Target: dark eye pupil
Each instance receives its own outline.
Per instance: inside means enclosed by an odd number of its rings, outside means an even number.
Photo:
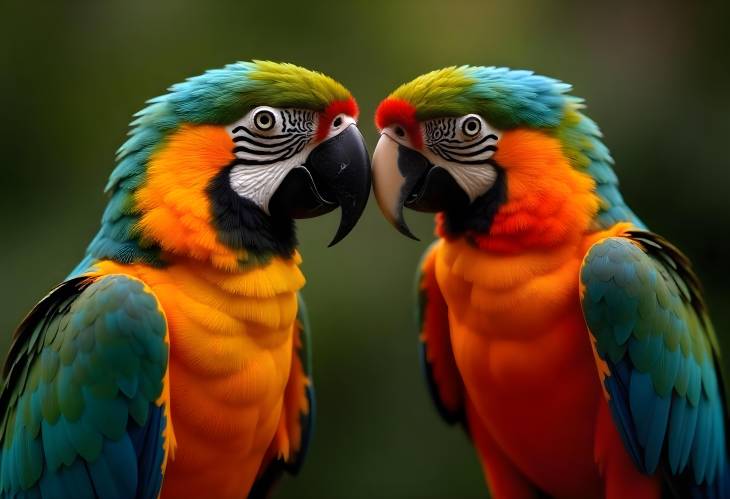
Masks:
[[[481,129],[481,124],[478,119],[470,118],[463,122],[462,128],[463,132],[467,135],[472,136],[476,135]]]
[[[274,117],[272,113],[268,111],[262,111],[255,115],[254,119],[254,123],[257,128],[263,131],[271,129],[274,125],[275,121]]]
[[[333,127],[338,127],[342,124],[342,120],[343,121],[341,117],[337,117],[334,121],[333,125],[335,126]]]
[[[396,127],[395,130],[396,135],[399,137],[404,137],[405,135],[405,131],[400,127]]]

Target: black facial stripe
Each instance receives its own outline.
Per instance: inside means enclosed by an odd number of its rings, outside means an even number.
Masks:
[[[278,139],[285,138],[289,137],[289,134],[272,135],[260,134],[252,131],[242,125],[239,125],[232,130],[232,133],[235,134],[239,132],[243,132],[248,135],[256,138],[265,139]]]
[[[493,145],[487,145],[474,152],[455,152],[446,147],[440,145],[436,145],[430,148],[434,153],[448,161],[467,165],[484,164],[489,158],[489,156],[477,159],[478,156],[483,155],[489,152],[494,152],[498,149]]]
[[[440,150],[455,156],[470,157],[476,156],[488,151],[496,151],[496,146],[493,144],[487,144],[475,145],[467,149],[463,148],[456,148],[441,144],[437,144],[431,149],[436,150]]]
[[[455,119],[441,119],[439,120],[429,120],[424,124],[426,140],[427,145],[435,144],[441,141],[451,139],[455,137],[456,132]]]
[[[287,142],[291,139],[291,136],[286,135],[284,139],[276,139],[268,142],[251,138],[244,135],[238,135],[233,137],[233,142],[246,142],[255,146],[266,148],[271,146],[283,144]],[[275,140],[280,140],[276,143]]]
[[[498,140],[497,136],[493,134],[489,134],[475,142],[466,145],[460,146],[453,146],[449,145],[448,147],[455,150],[458,149],[468,149],[476,146],[488,140]],[[447,140],[444,140],[439,143],[447,144],[463,144],[464,142],[460,140],[456,139],[451,139]]]
[[[314,133],[315,123],[315,114],[313,111],[297,109],[284,109],[282,112],[283,123],[282,124],[282,132]]]
[[[287,150],[294,146],[296,146],[298,142],[305,141],[307,139],[300,136],[292,136],[287,140],[271,144],[257,143],[244,144],[238,145],[234,148],[233,152],[243,152],[253,154],[277,154]]]
[[[427,147],[435,154],[448,161],[466,165],[482,164],[491,157],[487,153],[494,152],[498,149],[491,141],[497,141],[498,137],[491,133],[481,137],[475,137],[465,141],[461,135],[457,136],[458,132],[457,124],[460,118],[431,119],[424,124],[425,140]]]
[[[306,146],[309,140],[303,137],[294,144],[286,149],[272,152],[253,151],[254,158],[241,158],[239,157],[234,160],[234,164],[251,165],[264,165],[273,164],[291,158],[303,150]],[[239,146],[234,149],[234,152],[242,147]]]

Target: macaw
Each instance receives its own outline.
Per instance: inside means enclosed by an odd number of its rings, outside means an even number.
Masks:
[[[406,236],[414,237],[404,220],[403,207],[436,214],[436,239],[420,262],[417,284],[420,350],[430,391],[439,412],[448,423],[463,423],[479,456],[489,489],[495,498],[561,497],[586,498],[730,497],[725,397],[719,372],[719,348],[697,279],[686,257],[665,239],[649,231],[622,199],[612,159],[596,124],[582,112],[583,100],[569,95],[570,86],[554,79],[507,68],[463,66],[435,70],[397,88],[377,109],[376,122],[381,135],[373,156],[373,182],[376,198],[386,218]]]
[[[298,471],[310,438],[314,407],[307,320],[298,292],[304,284],[293,219],[317,216],[341,207],[341,221],[332,245],[350,232],[365,208],[370,189],[370,159],[356,123],[359,108],[348,90],[328,76],[290,64],[256,61],[235,63],[176,84],[137,113],[106,188],[111,195],[99,229],[81,262],[66,279],[37,304],[16,331],[3,371],[5,380],[0,397],[0,496],[6,498],[262,497],[282,471]]]

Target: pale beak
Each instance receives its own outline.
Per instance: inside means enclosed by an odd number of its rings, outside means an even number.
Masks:
[[[413,239],[418,240],[411,232],[404,220],[403,215],[404,200],[401,198],[406,179],[398,169],[398,154],[399,144],[383,133],[376,146],[372,160],[374,193],[377,202],[385,218],[398,230],[405,235]]]
[[[470,201],[468,196],[445,169],[434,165],[422,154],[397,142],[387,134],[383,133],[376,147],[372,160],[374,193],[378,204],[386,219],[400,232],[411,239],[419,240],[408,228],[403,215],[403,207],[425,212],[437,212],[450,208],[458,208],[468,206]]]

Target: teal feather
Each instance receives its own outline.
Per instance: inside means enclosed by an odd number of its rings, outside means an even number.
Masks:
[[[148,400],[140,393],[138,391],[130,401],[129,406],[129,414],[138,426],[143,427],[147,422],[149,404]]]
[[[661,359],[661,363],[656,369],[657,373],[654,378],[654,387],[658,395],[662,397],[669,397],[675,384],[680,361],[680,353],[676,348],[673,352],[665,342],[665,347]]]
[[[677,474],[680,468],[680,463],[682,460],[682,445],[684,433],[687,429],[685,425],[689,417],[688,412],[688,407],[686,398],[680,396],[675,398],[673,402],[669,425],[670,428],[668,444],[668,457],[672,474]],[[692,427],[691,431],[695,430]]]
[[[708,448],[711,436],[710,427],[712,420],[711,413],[706,406],[707,402],[703,399],[700,403],[698,415],[697,432],[693,445],[692,454],[692,461],[695,479],[697,483],[702,483],[704,477],[708,455]]]
[[[646,448],[648,434],[652,420],[653,400],[656,396],[652,386],[650,375],[635,371],[631,376],[629,391],[629,403],[636,427],[639,443]]]
[[[61,413],[67,421],[77,421],[82,415],[84,407],[83,399],[81,393],[81,386],[72,380],[72,368],[68,367],[61,370],[56,383],[58,393],[59,407]]]
[[[643,372],[649,372],[657,365],[663,353],[664,345],[661,337],[655,334],[650,336],[645,340],[641,340],[637,339],[630,342],[628,350],[629,354],[631,360],[638,369]]]
[[[79,421],[71,422],[62,417],[58,424],[64,428],[71,444],[76,452],[76,454],[88,462],[97,459],[101,451],[103,439],[100,433],[92,426],[86,423],[86,419]]]
[[[69,437],[57,421],[54,425],[43,419],[41,432],[45,461],[49,471],[54,472],[63,465],[69,466],[75,459],[75,453],[70,441]]]
[[[117,441],[105,440],[104,445],[104,451],[97,460],[88,464],[89,474],[93,482],[95,490],[100,497],[117,497],[121,498],[134,497],[137,487],[138,477],[137,473],[119,473],[118,470],[124,470],[137,469],[137,460],[134,449],[127,435]]]
[[[663,465],[672,481],[691,480],[687,487],[705,487],[716,491],[722,490],[728,477],[728,464],[725,437],[725,403],[717,369],[714,332],[705,311],[697,280],[683,255],[662,238],[646,231],[634,230],[621,237],[607,238],[594,245],[586,256],[581,271],[581,280],[584,290],[582,304],[586,322],[594,338],[598,355],[606,360],[610,373],[604,380],[615,422],[629,448],[639,452],[631,452],[639,469],[651,473]],[[623,382],[615,382],[614,376],[622,376]]]
[[[683,433],[681,437],[682,441],[679,468],[681,470],[685,468],[689,461],[693,444],[697,433],[697,422],[699,418],[699,407],[696,405],[688,404],[687,414],[687,418],[682,428]]]
[[[17,331],[5,368],[5,383],[0,394],[2,425],[0,431],[0,497],[93,497],[103,490],[110,493],[102,497],[135,497],[137,482],[143,482],[146,495],[156,496],[161,483],[163,426],[144,429],[145,424],[161,425],[165,418],[152,420],[147,416],[162,392],[162,380],[167,368],[166,324],[155,298],[146,291],[139,281],[118,275],[95,279],[77,278],[62,284],[37,306]],[[134,448],[128,435],[143,429],[151,435]]]
[[[67,493],[66,497],[79,497],[77,491],[81,490],[85,492],[79,495],[83,497],[95,497],[94,490],[85,468],[80,461],[76,461],[67,469],[61,474],[61,480],[64,485],[64,489]]]
[[[649,399],[645,402],[652,405],[652,412],[650,421],[648,425],[645,447],[644,466],[647,471],[652,473],[656,470],[664,443],[665,436],[667,429],[667,425],[671,403],[671,395],[663,396],[654,394],[651,399]]]

